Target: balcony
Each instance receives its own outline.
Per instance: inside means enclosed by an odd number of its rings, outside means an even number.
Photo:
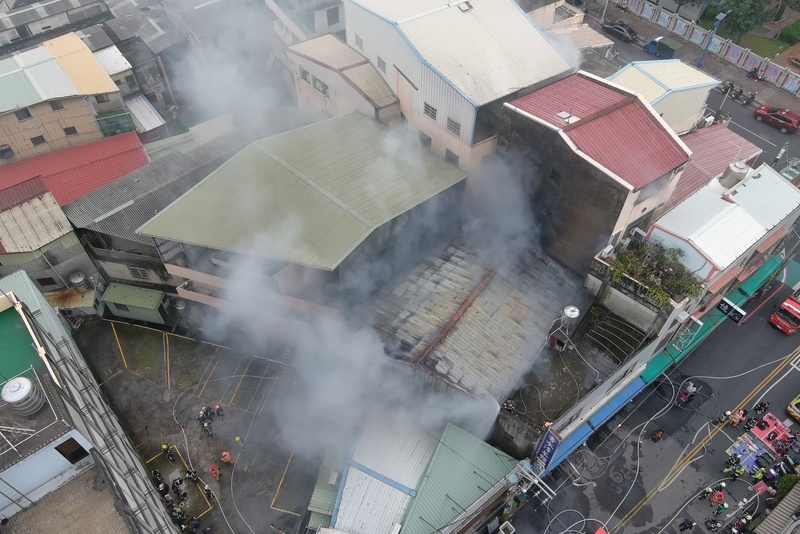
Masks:
[[[632,239],[625,245],[605,258],[599,255],[594,258],[589,274],[609,284],[615,289],[632,298],[656,313],[666,307],[675,307],[687,298],[700,296],[703,290],[703,284],[679,262],[684,253],[678,249],[665,249],[659,245],[642,239]]]

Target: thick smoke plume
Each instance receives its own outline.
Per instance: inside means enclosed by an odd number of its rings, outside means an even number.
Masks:
[[[423,393],[412,379],[412,366],[387,357],[384,340],[372,329],[369,299],[394,276],[403,276],[407,268],[423,260],[431,247],[453,237],[465,241],[497,268],[498,258],[511,258],[509,252],[529,245],[536,233],[524,180],[495,160],[468,184],[467,196],[472,199],[464,217],[461,206],[439,205],[436,198],[417,212],[414,219],[391,229],[388,252],[380,257],[360,256],[349,264],[340,284],[329,278],[302,280],[306,299],[343,310],[342,317],[319,316],[307,323],[268,302],[259,291],[271,274],[268,262],[260,259],[286,244],[299,247],[307,246],[298,241],[303,221],[299,218],[287,219],[278,235],[259,235],[250,245],[253,254],[240,256],[237,265],[226,299],[237,302],[244,314],[216,317],[205,327],[211,336],[246,334],[248,343],[264,347],[279,340],[290,347],[292,367],[283,375],[268,404],[281,432],[280,442],[304,455],[318,455],[326,449],[351,450],[352,443],[365,419],[376,410],[391,412],[396,418],[412,420],[438,438],[448,420],[483,438],[487,437],[499,408],[493,399],[477,399],[461,393]],[[418,162],[424,148],[413,146],[404,131],[397,130],[384,145],[383,157],[373,163],[376,174],[400,162]],[[242,190],[241,211],[261,209]]]

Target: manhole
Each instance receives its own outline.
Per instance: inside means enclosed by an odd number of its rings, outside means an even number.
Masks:
[[[612,482],[619,484],[623,482],[624,478],[622,474],[617,472],[611,472],[610,475]]]

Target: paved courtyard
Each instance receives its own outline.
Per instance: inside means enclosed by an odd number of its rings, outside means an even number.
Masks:
[[[289,353],[282,344],[264,348],[257,355],[246,349],[238,350],[185,338],[149,328],[104,320],[86,322],[74,335],[103,392],[149,469],[158,469],[167,481],[185,474],[188,467],[193,467],[214,492],[216,499],[207,500],[200,487],[185,487],[189,494],[186,514],[200,517],[204,528],[209,525],[215,532],[264,533],[271,523],[292,532],[299,527],[317,475],[318,461],[313,458],[302,458],[280,441],[280,432],[271,408],[292,384],[292,367],[288,360]],[[213,406],[220,403],[225,411],[224,419],[215,418],[212,425],[215,436],[206,436],[196,418],[202,406]],[[162,442],[171,445],[176,457],[172,464],[159,453]],[[228,449],[233,455],[234,465],[220,463],[220,452]],[[208,471],[211,465],[221,466],[221,481],[214,480]],[[236,435],[242,438],[243,446],[236,445]]]

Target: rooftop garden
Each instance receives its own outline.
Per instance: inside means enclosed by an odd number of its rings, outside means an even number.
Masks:
[[[609,270],[609,278],[612,283],[623,283],[626,278],[630,278],[645,286],[645,297],[660,307],[669,304],[671,300],[679,302],[686,298],[700,295],[703,287],[701,282],[679,262],[684,254],[682,250],[674,248],[666,249],[660,245],[643,240],[632,239],[627,247],[617,252],[615,257],[608,262]]]

